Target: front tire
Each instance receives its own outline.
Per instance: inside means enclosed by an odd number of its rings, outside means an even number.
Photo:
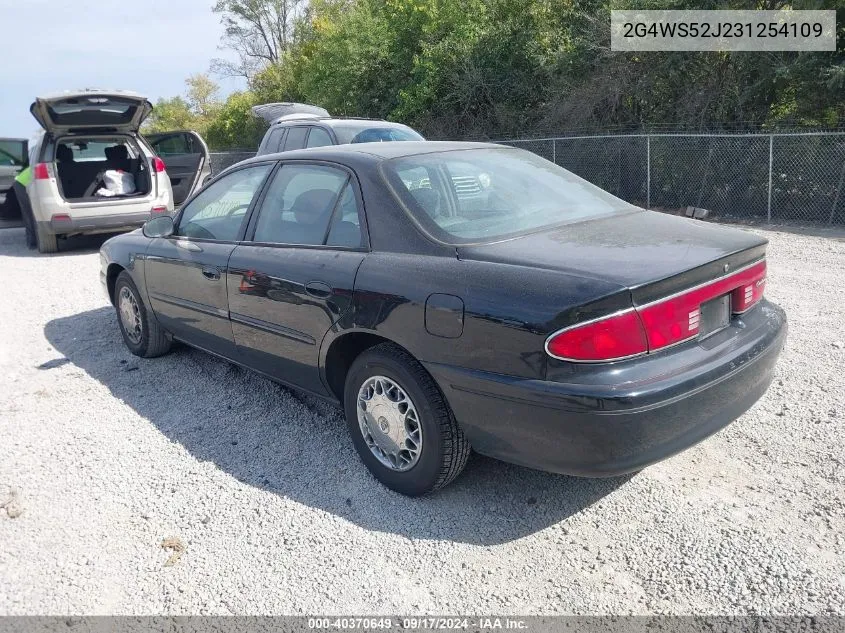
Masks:
[[[437,490],[447,485],[463,470],[470,452],[470,445],[459,427],[449,406],[433,379],[418,361],[402,349],[387,342],[367,350],[354,361],[347,375],[344,393],[344,407],[350,434],[361,459],[373,475],[388,488],[405,495],[415,497]]]
[[[118,276],[115,284],[114,301],[119,326],[125,343],[130,352],[139,357],[150,358],[163,355],[170,350],[172,342],[154,316],[147,312],[142,299],[129,273],[123,271]]]

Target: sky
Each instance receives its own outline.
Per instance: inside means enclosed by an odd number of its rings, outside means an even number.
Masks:
[[[218,16],[210,11],[214,0],[144,0],[134,3],[123,0],[0,0],[0,23],[2,27],[3,50],[0,61],[0,137],[32,137],[40,128],[28,109],[36,96],[88,87],[130,90],[146,95],[154,103],[159,98],[185,94],[185,78],[192,74],[208,71],[210,61],[216,57],[231,57],[231,53],[217,49],[222,31]],[[244,87],[242,80],[213,77],[221,86],[221,96]]]

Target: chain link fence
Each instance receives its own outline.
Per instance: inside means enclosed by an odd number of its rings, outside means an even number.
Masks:
[[[552,161],[625,200],[647,208],[673,210],[691,206],[707,209],[720,219],[845,224],[845,133],[820,133],[747,134],[646,134],[562,137],[539,139],[514,139],[499,142],[529,150]]]
[[[808,133],[754,134],[673,134],[667,133],[561,137],[537,139],[514,139],[499,142],[529,150],[569,170],[621,198],[645,208],[676,210],[691,206],[707,209],[719,219],[736,220],[845,224],[845,132],[813,132]],[[212,174],[255,155],[250,149],[211,153]]]
[[[231,150],[223,152],[210,152],[210,163],[212,175],[215,175],[229,167],[239,162],[255,156],[256,150],[245,150]]]

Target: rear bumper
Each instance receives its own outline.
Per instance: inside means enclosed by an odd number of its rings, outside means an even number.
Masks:
[[[768,388],[787,334],[786,316],[781,309],[765,301],[721,335],[720,346],[706,350],[697,345],[658,354],[646,362],[626,361],[629,371],[620,371],[620,362],[592,368],[582,376],[574,372],[570,381],[531,380],[429,363],[425,365],[440,386],[474,449],[482,454],[533,468],[574,475],[597,477],[618,475],[635,471],[673,455],[702,440],[729,424],[752,406]],[[613,382],[621,373],[629,379],[625,383]],[[640,372],[634,380],[632,372]]]
[[[115,232],[134,229],[140,227],[152,217],[149,211],[136,213],[94,216],[74,218],[53,218],[48,221],[38,221],[39,225],[50,233],[60,235],[65,234]]]

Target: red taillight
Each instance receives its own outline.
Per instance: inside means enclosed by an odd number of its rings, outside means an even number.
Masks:
[[[153,168],[156,173],[160,173],[165,171],[166,167],[164,162],[161,158],[157,156],[153,158]]]
[[[166,206],[155,206],[151,208],[151,214],[153,215],[157,215],[167,213],[168,210]]]
[[[50,171],[47,163],[37,163],[33,169],[33,175],[34,179],[39,180],[43,180],[51,178]]]
[[[762,299],[765,286],[766,264],[764,260],[737,272],[682,292],[676,295],[599,320],[563,330],[548,339],[546,349],[549,354],[560,359],[578,361],[609,361],[658,350],[698,336],[703,303],[727,294],[731,294],[731,311],[735,314],[743,313]]]
[[[559,359],[586,362],[616,360],[646,353],[648,351],[646,335],[639,317],[635,310],[631,309],[605,318],[572,327],[557,333],[547,341],[546,348],[549,354]]]

